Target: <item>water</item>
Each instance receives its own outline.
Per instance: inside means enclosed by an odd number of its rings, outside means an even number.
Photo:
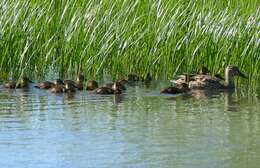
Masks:
[[[185,168],[220,167],[249,168],[259,167],[260,161],[260,113],[259,90],[251,93],[244,87],[232,93],[207,93],[203,92],[186,95],[159,95],[159,90],[167,84],[163,82],[154,82],[149,86],[141,85],[129,86],[127,91],[119,96],[103,96],[84,91],[74,95],[58,94],[53,94],[47,91],[33,88],[28,91],[19,90],[9,91],[1,88],[0,93],[0,168],[16,167],[23,168],[70,168],[105,167],[177,167]]]

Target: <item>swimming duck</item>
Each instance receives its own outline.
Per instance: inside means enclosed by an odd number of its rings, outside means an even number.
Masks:
[[[38,85],[34,86],[35,88],[44,89],[49,89],[55,86],[56,85],[52,82],[48,81],[43,81],[45,82],[38,83]]]
[[[196,76],[201,75],[211,75],[209,74],[210,72],[206,67],[202,67],[202,68],[199,72],[198,74],[183,74],[178,76],[179,78],[175,80],[171,80],[169,81],[176,85],[181,85],[179,84],[185,83],[187,84],[191,81],[195,81]],[[214,77],[220,80],[224,80],[224,78],[219,74],[214,74]]]
[[[20,82],[17,83],[16,81],[11,81],[7,82],[4,86],[6,88],[12,89],[19,88],[27,88],[29,85],[29,83],[33,83],[28,77],[24,76],[23,76],[20,81]]]
[[[51,88],[50,89],[51,92],[54,93],[63,93],[65,88],[64,86],[64,82],[60,79],[56,79],[54,82],[54,86]]]
[[[184,83],[180,83],[180,84],[173,87],[169,87],[162,90],[161,91],[160,93],[173,94],[188,93],[186,92],[190,91],[188,84]]]
[[[87,82],[87,86],[86,90],[96,90],[94,89],[98,88],[98,82],[94,80],[91,80]]]
[[[217,78],[213,76],[207,75],[197,75],[193,76],[193,81],[189,81],[189,88],[192,89],[233,89],[235,88],[234,79],[232,79],[236,76],[239,76],[243,78],[248,78],[242,73],[241,73],[238,67],[233,65],[230,65],[226,68],[225,73],[225,79],[224,83],[221,83],[221,79]]]
[[[75,93],[76,91],[74,84],[69,83],[65,83],[63,90],[63,92],[68,93]]]
[[[117,87],[121,90],[126,90],[126,87],[124,85],[124,81],[120,80],[119,80],[114,83],[108,83],[103,85],[104,87],[108,87],[112,88],[115,83],[116,83]]]
[[[83,90],[84,84],[84,78],[85,80],[84,75],[80,74],[79,74],[76,79],[75,81],[71,80],[65,80],[63,81],[65,85],[67,82],[69,85],[79,89],[79,90]]]
[[[121,88],[120,90],[121,84],[122,83],[116,82],[115,82],[112,87],[103,86],[98,88],[97,87],[96,93],[99,94],[121,94],[122,92]]]

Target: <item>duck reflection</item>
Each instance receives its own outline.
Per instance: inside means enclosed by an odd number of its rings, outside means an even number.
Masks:
[[[121,94],[116,94],[112,96],[112,100],[115,105],[117,105],[121,103],[122,103],[123,99],[123,95]]]

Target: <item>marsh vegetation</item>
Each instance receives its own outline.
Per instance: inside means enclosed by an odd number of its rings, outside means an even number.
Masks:
[[[178,0],[170,1],[159,0],[153,1],[148,0],[142,1],[103,0],[99,1],[91,0],[87,1],[83,0],[72,1],[68,0],[36,0],[32,1],[22,0],[18,1],[12,0],[2,0],[0,4],[0,63],[1,79],[13,76],[18,76],[24,73],[32,75],[36,78],[43,77],[50,71],[56,72],[61,75],[70,76],[82,71],[86,76],[101,76],[107,73],[113,76],[122,75],[133,72],[141,75],[149,73],[156,78],[168,78],[180,72],[191,72],[203,64],[213,72],[223,72],[225,67],[229,64],[235,64],[252,77],[260,73],[259,25],[260,21],[259,0],[248,0],[224,1],[220,3],[214,0],[208,1],[201,0],[193,1],[182,1]]]

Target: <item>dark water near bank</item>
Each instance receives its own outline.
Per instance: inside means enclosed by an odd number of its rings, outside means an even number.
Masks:
[[[32,88],[28,91],[17,90],[11,91],[0,88],[0,168],[75,168],[98,167],[182,167],[188,168],[217,167],[252,168],[260,166],[260,91],[249,92],[246,86],[232,93],[212,93],[198,92],[187,95],[160,95],[159,90],[166,84],[162,82],[153,82],[150,87],[139,84],[135,86],[129,86],[127,91],[119,96],[104,96],[96,95],[90,92],[79,92],[75,95],[53,94],[47,91]]]

